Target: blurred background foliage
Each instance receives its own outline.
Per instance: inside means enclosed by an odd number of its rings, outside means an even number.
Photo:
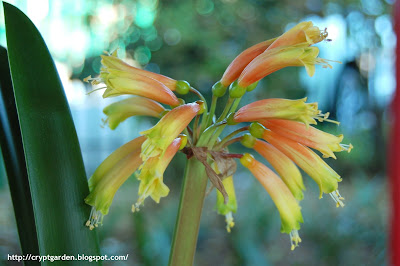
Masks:
[[[118,49],[119,56],[135,66],[140,67],[178,79],[185,79],[210,99],[210,86],[218,80],[231,60],[244,49],[258,42],[277,36],[300,21],[311,20],[321,28],[327,27],[331,41],[319,44],[320,57],[343,62],[333,64],[333,70],[318,68],[314,77],[309,78],[301,68],[288,68],[270,75],[259,84],[257,89],[245,97],[243,104],[259,99],[270,97],[300,98],[307,96],[310,102],[317,100],[322,111],[331,113],[331,117],[341,122],[340,127],[329,123],[321,126],[328,132],[345,135],[344,143],[353,143],[355,149],[349,154],[338,154],[338,160],[328,159],[328,163],[344,178],[340,186],[341,193],[346,199],[346,208],[336,209],[333,201],[328,197],[318,200],[318,187],[305,176],[307,191],[302,206],[304,221],[300,234],[303,240],[299,248],[290,253],[289,237],[279,233],[280,223],[279,214],[265,191],[248,172],[240,167],[235,177],[239,207],[235,218],[236,224],[231,234],[226,233],[224,219],[213,210],[215,196],[212,192],[206,199],[201,225],[195,265],[386,265],[387,220],[389,207],[386,177],[386,158],[387,132],[390,125],[389,107],[395,87],[394,64],[394,49],[396,42],[391,13],[393,0],[315,0],[279,1],[201,0],[189,1],[167,0],[108,1],[102,0],[14,0],[9,2],[17,6],[31,18],[41,32],[56,62],[74,118],[88,175],[115,149],[138,135],[140,131],[150,127],[156,120],[138,117],[130,119],[113,131],[103,126],[102,108],[116,99],[102,100],[100,91],[87,95],[91,88],[82,82],[83,77],[99,74],[101,53]],[[129,207],[136,201],[138,183],[133,176],[118,192],[102,227],[98,229],[103,255],[123,255],[129,252],[129,262],[115,262],[115,265],[163,265],[167,263],[177,210],[185,157],[181,154],[175,158],[166,173],[164,180],[171,190],[170,195],[158,205],[149,200],[139,213],[132,214]],[[7,258],[7,254],[20,253],[13,211],[3,165],[0,168],[0,260]],[[6,47],[3,13],[1,9],[0,16],[0,44]],[[232,151],[242,152],[247,149],[237,146]]]

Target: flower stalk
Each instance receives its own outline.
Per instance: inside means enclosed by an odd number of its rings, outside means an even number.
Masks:
[[[196,248],[198,234],[201,214],[208,180],[204,166],[201,162],[194,157],[193,157],[187,161],[186,168],[183,180],[180,200],[171,249],[169,261],[169,266],[180,266],[193,265],[194,256]]]

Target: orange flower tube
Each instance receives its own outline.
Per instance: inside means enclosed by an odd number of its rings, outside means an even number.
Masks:
[[[176,89],[177,81],[173,79],[166,76],[148,71],[134,67],[126,63],[117,57],[117,51],[115,51],[110,55],[101,55],[102,60],[100,61],[105,68],[105,72],[109,69],[113,69],[123,71],[127,73],[131,76],[139,75],[146,76],[155,80],[161,83],[173,91]]]
[[[158,103],[152,100],[142,97],[133,97],[126,99],[113,103],[109,105],[103,109],[103,113],[108,116],[107,120],[109,127],[113,130],[122,122],[128,118],[134,116],[141,116],[139,115],[147,116],[156,117],[160,118],[164,111],[166,111],[164,107]]]
[[[303,191],[305,188],[301,174],[299,170],[293,161],[292,161],[284,154],[272,145],[263,141],[256,139],[253,148],[270,163],[277,172],[297,200],[302,200],[304,196],[303,195]]]
[[[286,185],[275,173],[266,166],[254,159],[254,157],[247,153],[239,160],[243,165],[250,170],[250,171],[267,191],[271,197],[279,211],[281,219],[281,232],[284,233],[290,234],[291,240],[291,249],[293,250],[301,240],[298,234],[298,230],[300,229],[300,223],[303,223],[303,219],[300,206]]]
[[[255,58],[264,52],[277,38],[274,38],[254,45],[249,48],[245,50],[234,59],[227,68],[224,73],[220,81],[223,86],[227,87],[237,79],[248,64]]]
[[[237,123],[244,122],[248,122],[259,121],[267,119],[282,119],[298,121],[303,123],[308,126],[310,124],[316,124],[315,119],[321,119],[320,111],[318,109],[318,103],[305,103],[306,98],[295,100],[272,98],[253,102],[240,108],[233,116],[233,121]]]
[[[119,70],[112,69],[108,69],[107,72],[102,72],[100,75],[101,81],[105,83],[107,87],[103,94],[103,98],[104,98],[122,95],[135,95],[144,97],[166,104],[174,106],[179,104],[178,98],[175,95],[170,89],[158,81],[146,76],[138,74],[134,75],[130,75],[130,73]]]
[[[241,87],[247,87],[274,72],[283,68],[291,66],[305,66],[308,76],[313,76],[315,72],[315,65],[318,64],[323,65],[324,68],[328,67],[331,68],[333,67],[325,60],[317,57],[319,53],[319,49],[316,47],[308,47],[308,43],[302,45],[278,47],[270,50],[268,50],[258,56],[248,64],[238,78],[238,85]]]
[[[338,206],[344,206],[342,199],[338,191],[338,182],[342,181],[339,175],[324,161],[316,154],[308,148],[299,143],[281,136],[274,132],[266,129],[263,134],[262,138],[270,143],[277,148],[293,161],[309,175],[318,185],[320,189],[320,198],[322,198],[322,194],[325,193],[330,194],[333,198]]]
[[[142,163],[140,156],[141,148],[142,143],[145,141],[145,137],[141,136],[123,145],[106,158],[95,171],[89,180],[89,186],[90,194],[85,198],[85,202],[93,207],[89,219],[86,224],[91,229],[92,229],[102,223],[103,216],[106,215],[116,192],[119,188],[136,170]]]
[[[312,22],[308,21],[309,22],[303,22],[299,23],[276,39],[268,48],[268,50],[282,46],[288,46],[302,44],[312,45],[322,41],[327,38],[328,34],[326,31],[321,31],[318,27],[314,26]]]
[[[161,119],[156,125],[149,129],[140,133],[146,137],[146,141],[143,143],[141,157],[144,162],[149,158],[164,154],[167,148],[172,142],[186,127],[197,114],[200,110],[200,105],[196,103],[192,103],[179,106],[173,109],[164,116]]]
[[[347,145],[340,143],[343,139],[343,135],[336,136],[317,129],[313,127],[308,127],[301,123],[294,121],[276,119],[266,120],[260,122],[269,129],[278,134],[319,151],[322,153],[324,158],[332,157],[332,158],[336,159],[334,152],[346,151],[350,152],[353,146],[351,144]]]

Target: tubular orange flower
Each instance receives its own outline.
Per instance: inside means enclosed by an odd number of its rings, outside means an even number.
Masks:
[[[130,76],[140,75],[142,76],[146,76],[155,80],[161,83],[170,89],[170,90],[175,91],[177,85],[177,81],[173,79],[166,76],[148,71],[134,67],[126,63],[117,57],[117,51],[115,51],[110,55],[101,55],[101,62],[104,67],[103,69],[107,72],[108,69],[112,69],[119,70],[125,72]]]
[[[316,154],[308,148],[299,143],[281,136],[274,132],[269,130],[265,130],[262,134],[262,138],[270,143],[293,161],[309,175],[318,185],[320,189],[320,199],[323,193],[330,194],[335,201],[337,206],[344,206],[342,199],[338,191],[338,182],[342,181],[341,177],[324,161]]]
[[[151,158],[144,162],[139,175],[138,178],[141,182],[139,188],[139,198],[136,204],[132,205],[132,211],[139,211],[139,207],[143,204],[145,199],[150,196],[157,203],[159,203],[161,197],[167,196],[169,192],[169,188],[164,184],[163,179],[163,174],[172,159],[181,147],[186,145],[186,137],[182,136],[173,140],[171,144],[168,147],[165,153],[161,156]]]
[[[277,47],[299,45],[308,46],[323,41],[328,35],[326,28],[323,32],[310,21],[308,22],[301,22],[279,37],[259,43],[245,50],[234,59],[225,71],[220,81],[225,88],[235,81],[250,62],[263,53]]]
[[[280,135],[312,148],[316,149],[322,153],[324,158],[333,157],[331,158],[337,159],[333,152],[347,151],[350,152],[353,146],[352,145],[340,144],[343,139],[343,135],[335,136],[331,134],[324,132],[313,127],[307,127],[303,124],[298,122],[278,119],[274,119],[270,120],[265,120],[261,122],[264,126]]]
[[[238,79],[238,85],[241,87],[247,87],[272,73],[285,67],[294,66],[305,66],[308,76],[313,76],[315,71],[315,65],[317,64],[321,65],[325,68],[327,67],[332,68],[328,61],[317,57],[319,53],[319,49],[316,47],[308,47],[308,44],[302,44],[302,45],[278,47],[270,50],[268,50],[258,56],[247,65]]]
[[[294,196],[299,201],[303,199],[303,191],[305,188],[301,174],[294,162],[289,159],[286,155],[270,144],[255,138],[249,134],[245,134],[243,137],[242,142],[246,147],[251,148],[255,150],[268,161],[277,172]]]
[[[142,162],[140,158],[141,146],[145,139],[145,137],[141,136],[125,144],[116,150],[101,163],[89,180],[89,184],[90,194],[84,199],[87,204],[92,206],[92,210],[89,219],[86,224],[91,229],[92,229],[102,223],[103,216],[108,214],[108,210],[116,192],[119,188],[136,170]]]
[[[256,160],[255,160],[253,156],[247,153],[239,161],[252,173],[268,192],[275,204],[280,214],[282,224],[281,225],[281,232],[284,233],[290,234],[291,242],[291,249],[293,250],[301,240],[298,234],[298,230],[300,229],[300,223],[303,223],[303,220],[300,206],[286,185],[274,172],[264,165]]]
[[[284,46],[288,46],[300,44],[305,44],[310,45],[318,43],[327,38],[328,34],[326,30],[322,31],[317,27],[313,25],[314,24],[310,21],[304,22],[299,23],[276,39],[268,48],[267,50],[270,50],[274,48]]]
[[[146,141],[143,143],[141,157],[143,161],[146,161],[148,158],[153,157],[160,155],[162,156],[167,148],[172,142],[186,127],[190,122],[197,114],[200,110],[200,105],[196,103],[191,103],[179,106],[173,109],[169,112],[153,127],[145,131],[141,132],[141,134],[146,136]]]
[[[108,124],[111,129],[115,129],[118,125],[129,117],[141,115],[148,116],[156,117],[160,118],[165,111],[164,107],[158,103],[152,100],[146,98],[140,97],[132,97],[127,99],[126,99],[113,103],[109,105],[103,109],[103,113],[108,116],[107,120]]]
[[[161,83],[149,77],[142,75],[137,74],[133,76],[129,73],[118,70],[112,69],[107,69],[106,72],[102,72],[100,75],[100,80],[106,84],[107,88],[103,94],[103,98],[117,96],[126,94],[131,95],[136,95],[152,99],[162,103],[174,106],[179,104],[178,100],[171,90]]]
[[[116,51],[110,56],[103,56],[101,72],[99,77],[95,78],[88,77],[83,80],[87,82],[90,81],[94,85],[104,83],[107,89],[103,92],[103,98],[117,96],[126,94],[131,95],[137,95],[152,99],[162,103],[174,106],[179,105],[178,99],[168,86],[182,89],[182,83],[186,86],[186,90],[189,91],[189,85],[184,82],[178,82],[167,77],[133,67],[125,63],[116,57]]]
[[[318,103],[305,103],[307,97],[302,99],[295,100],[283,99],[267,99],[253,102],[239,109],[235,114],[232,121],[239,123],[242,122],[247,122],[258,121],[268,119],[282,119],[298,121],[303,123],[307,126],[310,124],[316,124],[316,119],[320,121],[326,120],[327,116],[322,114],[318,107]]]
[[[234,59],[227,68],[224,73],[220,81],[223,86],[227,87],[238,78],[245,67],[255,58],[266,50],[277,38],[274,38],[254,45],[249,48],[245,50]]]

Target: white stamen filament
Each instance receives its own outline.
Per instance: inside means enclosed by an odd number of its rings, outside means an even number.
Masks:
[[[341,123],[339,122],[334,120],[328,119],[328,118],[330,114],[329,112],[325,113],[325,114],[321,112],[317,115],[316,119],[320,122],[324,122],[324,121],[332,123],[339,125]]]
[[[103,220],[104,216],[101,212],[96,210],[95,207],[92,207],[91,212],[89,218],[86,223],[85,225],[91,230],[93,230],[96,226],[97,228],[99,224],[102,225]]]
[[[341,201],[345,199],[340,195],[340,194],[338,190],[335,191],[330,193],[329,193],[332,198],[336,203],[336,207],[343,207],[346,205]]]
[[[224,216],[227,218],[225,219],[226,223],[226,229],[229,234],[231,232],[231,228],[233,228],[235,224],[233,219],[232,212],[230,212]]]
[[[340,146],[341,148],[349,153],[350,153],[353,148],[353,146],[350,142],[350,144],[340,144]]]
[[[292,250],[293,250],[299,245],[297,244],[301,242],[301,238],[299,237],[298,230],[292,230],[289,235],[290,235],[291,249]]]

